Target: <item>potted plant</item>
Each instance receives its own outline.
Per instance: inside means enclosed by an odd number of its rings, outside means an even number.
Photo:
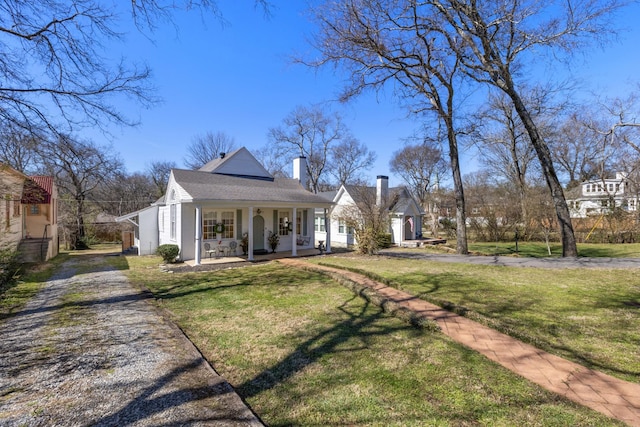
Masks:
[[[240,244],[241,247],[243,252],[243,255],[247,255],[248,251],[249,243],[248,237],[248,233],[243,233],[242,238]]]
[[[275,253],[275,251],[279,243],[279,235],[275,233],[271,232],[269,232],[268,242],[270,247],[271,247],[272,253]]]

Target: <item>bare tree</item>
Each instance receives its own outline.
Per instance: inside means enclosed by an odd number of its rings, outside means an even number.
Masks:
[[[38,160],[36,150],[39,140],[34,134],[28,133],[21,129],[17,129],[13,126],[9,126],[0,130],[0,162],[4,163],[19,171],[27,174],[36,169]]]
[[[566,189],[576,188],[582,182],[596,177],[600,168],[598,164],[603,160],[603,137],[599,130],[607,127],[603,124],[598,124],[599,120],[595,119],[596,114],[583,107],[580,112],[572,112],[559,126],[550,145],[551,151],[559,170],[566,178]]]
[[[144,67],[126,66],[124,60],[112,65],[104,56],[104,42],[122,36],[114,30],[118,24],[110,4],[87,0],[43,0],[35,2],[8,0],[0,10],[0,77],[3,83],[0,88],[0,120],[4,123],[29,131],[69,132],[78,125],[90,125],[102,128],[106,121],[122,124],[133,124],[111,102],[119,96],[133,97],[147,106],[154,101],[147,85],[149,70]]]
[[[445,129],[456,203],[457,253],[468,253],[464,196],[458,149],[458,133],[456,127],[456,106],[454,95],[462,84],[459,69],[459,58],[452,54],[447,39],[449,35],[442,31],[444,22],[434,9],[428,10],[420,3],[412,1],[382,0],[348,0],[339,2],[329,2],[314,12],[321,28],[314,43],[321,54],[321,59],[309,63],[314,66],[329,64],[344,67],[350,79],[342,94],[341,100],[347,100],[367,90],[379,90],[391,83],[399,96],[417,115],[426,112],[434,113]]]
[[[447,164],[440,149],[430,139],[425,139],[421,144],[410,144],[395,152],[390,162],[390,167],[391,171],[400,175],[405,182],[416,199],[420,202],[423,207],[427,204],[430,192],[439,177],[443,176],[447,169]]]
[[[147,168],[146,173],[149,178],[154,184],[156,189],[154,193],[157,198],[162,197],[166,193],[166,189],[171,170],[178,167],[174,161],[152,161]]]
[[[576,51],[592,36],[603,37],[611,32],[611,26],[607,19],[620,3],[615,0],[603,2],[595,0],[568,0],[564,2],[533,0],[507,0],[500,2],[481,2],[469,0],[429,0],[424,7],[435,10],[444,21],[443,32],[447,34],[447,41],[459,60],[463,70],[476,81],[500,89],[511,99],[535,149],[555,207],[562,238],[563,256],[577,256],[577,247],[569,212],[562,187],[556,173],[549,148],[523,97],[521,84],[517,80],[527,58],[535,58],[529,53],[551,47],[566,52]]]
[[[292,176],[291,163],[289,158],[280,154],[269,144],[268,144],[258,149],[253,151],[254,156],[258,159],[268,172],[275,177],[289,178]]]
[[[187,149],[187,154],[184,160],[184,164],[188,168],[196,170],[200,168],[210,161],[218,157],[224,153],[228,153],[236,149],[235,141],[233,137],[229,136],[223,132],[207,132],[206,134],[195,136]]]
[[[528,221],[528,207],[527,200],[529,185],[529,175],[536,157],[535,151],[529,140],[526,132],[510,100],[504,95],[491,95],[487,107],[476,116],[476,121],[482,124],[475,129],[474,140],[479,146],[480,159],[485,168],[490,171],[494,178],[502,178],[502,181],[508,183],[516,190],[522,221],[525,225],[525,234]]]
[[[40,144],[39,152],[47,174],[54,176],[55,181],[59,189],[62,211],[60,216],[62,224],[70,232],[70,249],[81,249],[86,247],[86,240],[85,219],[89,211],[88,203],[98,195],[93,192],[113,179],[123,170],[123,165],[120,159],[107,147],[101,147],[89,141],[80,141],[67,136],[55,141]]]
[[[354,233],[357,244],[357,248],[360,253],[371,255],[377,252],[385,235],[388,234],[390,220],[389,213],[389,209],[395,201],[391,197],[386,200],[382,200],[380,204],[377,203],[376,189],[365,185],[362,181],[349,186],[349,192],[353,199],[354,203],[337,207],[335,212],[339,219],[344,221],[347,227]]]
[[[157,199],[156,194],[157,188],[151,178],[147,175],[140,173],[127,174],[122,172],[117,174],[94,190],[91,196],[95,203],[105,212],[117,216],[149,207],[151,203]]]
[[[356,182],[362,180],[362,172],[371,169],[376,159],[376,154],[368,149],[366,145],[350,135],[346,135],[340,142],[333,146],[331,153],[331,158],[329,166],[329,174],[335,178],[337,187],[349,183],[351,184]]]
[[[12,126],[27,132],[56,134],[73,133],[81,126],[90,126],[105,130],[108,124],[133,125],[134,121],[124,115],[114,102],[123,98],[135,100],[145,107],[157,101],[149,84],[150,70],[125,58],[113,61],[108,57],[113,53],[106,50],[109,42],[123,40],[121,17],[114,11],[114,2],[101,0],[40,0],[36,1],[4,0],[0,9],[0,110],[0,123],[2,127]],[[179,10],[197,9],[220,19],[218,0],[131,0],[131,17],[140,30],[155,30],[158,24],[170,22],[173,13]],[[253,0],[268,14],[268,0]]]
[[[439,180],[447,173],[448,165],[439,146],[439,142],[425,136],[422,142],[418,144],[409,144],[394,153],[390,163],[391,171],[400,175],[407,185],[409,190],[422,206],[431,216],[431,230],[433,235],[437,236],[438,232],[439,208],[438,204]]]
[[[317,106],[310,107],[298,106],[283,120],[283,125],[269,129],[268,134],[269,139],[278,154],[288,159],[298,156],[306,157],[307,169],[309,180],[308,184],[311,191],[315,193],[319,191],[321,180],[326,173],[332,148],[340,142],[348,131],[343,123],[340,115],[327,113]]]

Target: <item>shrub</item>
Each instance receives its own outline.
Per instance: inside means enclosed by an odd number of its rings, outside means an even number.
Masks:
[[[162,257],[165,263],[174,263],[179,253],[179,247],[174,244],[164,244],[157,247],[156,254]]]
[[[392,238],[391,234],[387,233],[381,233],[376,236],[376,239],[377,247],[381,249],[388,248],[392,247]]]
[[[18,254],[16,250],[7,248],[2,248],[0,251],[0,294],[14,283],[18,272],[21,266],[18,260]]]

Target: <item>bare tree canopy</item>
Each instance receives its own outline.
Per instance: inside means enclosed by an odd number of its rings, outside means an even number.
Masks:
[[[147,167],[146,174],[153,183],[156,189],[155,194],[156,198],[162,197],[165,194],[168,181],[170,175],[171,169],[177,168],[176,162],[172,161],[154,161]]]
[[[0,126],[13,126],[31,133],[72,134],[81,126],[90,126],[105,130],[108,124],[132,125],[136,122],[123,114],[122,109],[116,106],[117,100],[133,100],[147,107],[158,101],[149,83],[150,71],[146,66],[136,64],[128,58],[113,61],[107,47],[112,41],[122,41],[124,35],[118,31],[124,19],[114,10],[114,2],[101,0],[41,0],[35,1],[5,0],[0,10]],[[159,22],[170,22],[172,14],[178,10],[196,9],[220,18],[217,0],[131,0],[130,17],[140,29],[155,29]],[[269,12],[268,0],[255,0],[254,3]]]
[[[420,203],[424,207],[428,200],[428,196],[437,180],[442,177],[447,170],[447,164],[439,147],[437,142],[425,138],[424,142],[417,144],[410,144],[395,152],[390,162],[390,167],[391,171],[400,175],[407,185],[412,193]]]
[[[550,147],[559,171],[565,177],[566,187],[570,189],[578,186],[581,182],[595,178],[599,169],[598,164],[602,159],[603,144],[604,138],[598,129],[606,129],[607,125],[600,120],[596,120],[593,113],[584,108],[577,112],[572,113],[560,123]]]
[[[255,157],[272,176],[280,178],[291,178],[292,174],[292,168],[290,160],[288,157],[280,155],[270,144],[267,144],[252,152]]]
[[[565,2],[533,0],[506,0],[501,2],[458,0],[431,0],[427,3],[443,18],[450,48],[455,52],[464,72],[477,81],[498,88],[510,98],[536,152],[557,213],[563,247],[563,256],[578,256],[577,247],[569,212],[562,187],[556,173],[549,148],[541,131],[523,97],[522,84],[517,81],[518,75],[532,58],[529,54],[544,48],[554,48],[571,52],[584,46],[593,37],[604,37],[611,32],[609,16],[621,4],[615,0],[604,1],[592,0],[569,0]]]
[[[532,53],[549,47],[573,51],[594,37],[602,38],[611,33],[608,19],[620,4],[617,0],[570,0],[566,1],[522,0],[485,1],[465,0],[427,0],[422,2],[395,0],[348,0],[341,2],[329,2],[315,14],[321,25],[316,44],[322,58],[313,65],[329,63],[346,67],[352,82],[344,91],[345,100],[369,88],[378,88],[390,80],[400,83],[400,95],[415,108],[433,108],[445,123],[449,136],[455,190],[461,192],[462,183],[457,181],[454,155],[457,151],[453,121],[453,89],[461,87],[455,83],[463,74],[479,83],[496,87],[510,98],[536,152],[556,209],[562,239],[564,256],[577,256],[577,247],[564,194],[556,173],[548,146],[523,97],[520,79],[528,60],[535,58]],[[456,196],[458,209],[465,208],[461,194]]]
[[[340,115],[327,113],[318,107],[309,107],[299,106],[283,119],[283,125],[278,127],[269,129],[268,136],[278,154],[289,159],[299,156],[306,157],[307,168],[310,189],[315,193],[319,191],[321,180],[326,173],[331,152],[331,148],[340,142],[347,131]]]
[[[187,154],[184,160],[184,164],[188,168],[196,170],[200,168],[210,161],[218,157],[223,153],[228,153],[236,149],[235,139],[223,132],[208,132],[205,134],[194,137],[187,149]]]
[[[155,101],[148,90],[149,69],[125,64],[125,60],[112,64],[106,57],[104,43],[122,36],[115,31],[118,17],[111,11],[113,5],[89,0],[44,0],[31,2],[8,0],[0,10],[0,76],[2,83],[0,90],[0,122],[4,125],[11,125],[32,132],[71,132],[79,125],[104,126],[105,122],[121,124],[132,124],[112,102],[118,96],[131,97],[147,105]]]
[[[37,169],[38,158],[36,151],[39,141],[35,136],[21,129],[16,129],[11,126],[3,128],[0,132],[0,162],[6,164],[19,171],[27,174]]]
[[[53,176],[60,192],[61,208],[61,222],[71,233],[71,249],[84,249],[86,236],[85,223],[85,218],[87,214],[87,203],[96,197],[100,188],[116,178],[123,170],[123,165],[120,159],[110,148],[99,146],[90,141],[79,141],[69,137],[61,137],[56,141],[47,142],[40,145],[39,150],[47,174]]]
[[[374,163],[376,158],[376,154],[368,149],[366,145],[350,135],[346,135],[340,142],[333,146],[331,152],[329,168],[329,174],[334,177],[337,186],[348,184],[352,184],[363,179],[362,174],[365,170],[370,170]]]
[[[464,254],[468,252],[466,229],[464,194],[460,167],[456,123],[457,112],[455,98],[456,91],[462,87],[462,75],[459,71],[459,61],[448,46],[446,34],[441,31],[442,21],[434,9],[413,1],[381,0],[349,0],[340,2],[326,2],[324,7],[318,9],[314,12],[320,28],[314,44],[321,53],[321,58],[309,64],[316,67],[328,64],[343,67],[347,72],[349,80],[342,93],[342,99],[347,100],[369,89],[378,91],[390,83],[399,97],[414,113],[433,112],[445,129],[456,204],[456,236],[458,253]]]

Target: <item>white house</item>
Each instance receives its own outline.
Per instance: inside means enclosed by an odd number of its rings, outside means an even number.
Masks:
[[[628,211],[636,211],[638,207],[638,194],[632,188],[624,173],[617,173],[615,179],[602,179],[583,182],[579,187],[567,192],[567,202],[572,218],[585,218],[590,216],[601,215],[610,211],[615,207],[621,208]]]
[[[278,251],[291,251],[295,257],[298,249],[312,249],[315,239],[313,222],[315,209],[328,210],[331,206],[331,202],[305,189],[307,173],[305,157],[294,159],[294,179],[275,178],[243,147],[227,155],[223,154],[197,170],[172,169],[170,175],[165,196],[150,207],[119,217],[117,221],[131,221],[136,229],[136,240],[140,254],[153,253],[161,244],[177,244],[180,249],[180,260],[195,260],[196,265],[213,250],[219,247],[232,248],[241,253],[240,244],[244,235],[248,236],[248,259],[253,260],[254,254],[265,253],[269,250],[268,238],[271,233],[279,235]],[[330,252],[330,240],[325,245]]]
[[[331,228],[330,239],[333,245],[350,246],[357,243],[352,229],[347,226],[346,215],[352,216],[354,212],[359,212],[361,204],[375,204],[380,205],[387,201],[389,208],[389,230],[393,244],[400,246],[409,241],[421,237],[422,221],[425,212],[410,194],[405,187],[388,188],[388,176],[379,175],[377,179],[376,187],[345,185],[341,186],[338,191],[321,193],[323,196],[334,203],[329,215]],[[315,223],[316,239],[320,240],[327,239],[327,234],[325,228],[324,211],[318,210],[315,215]]]

